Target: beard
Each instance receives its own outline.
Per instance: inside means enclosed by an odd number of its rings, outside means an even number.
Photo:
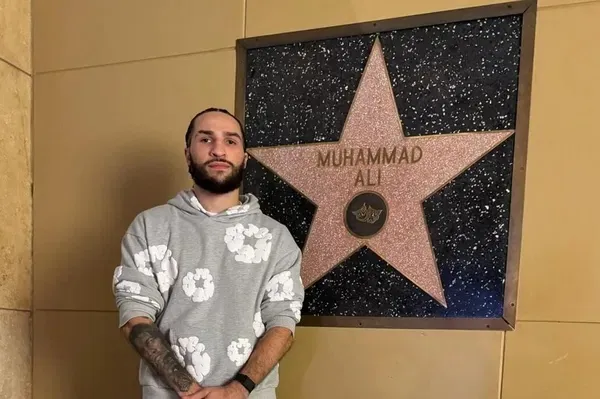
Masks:
[[[212,177],[209,173],[208,166],[210,162],[217,161],[217,158],[200,165],[197,163],[190,157],[189,172],[195,184],[200,188],[214,194],[225,194],[238,189],[241,185],[243,179],[244,171],[242,165],[235,166],[231,162],[219,159],[218,161],[227,163],[231,166],[230,174],[221,178]]]

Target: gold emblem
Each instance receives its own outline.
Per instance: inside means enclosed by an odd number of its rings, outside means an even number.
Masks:
[[[355,216],[358,221],[366,223],[373,224],[378,221],[383,210],[378,210],[366,205],[366,203],[363,203],[362,207],[357,210],[351,212],[355,215]]]

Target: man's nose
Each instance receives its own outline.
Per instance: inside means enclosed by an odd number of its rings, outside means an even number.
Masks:
[[[225,154],[225,150],[224,145],[219,141],[217,140],[213,142],[213,146],[211,148],[211,155],[217,157],[223,157]]]

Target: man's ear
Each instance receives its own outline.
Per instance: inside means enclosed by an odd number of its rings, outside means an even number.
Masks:
[[[244,155],[244,160],[243,167],[246,168],[248,159],[249,159],[249,155],[246,151]]]
[[[190,154],[189,149],[187,146],[184,150],[184,154],[186,161],[186,162],[189,167],[191,162],[190,159]]]

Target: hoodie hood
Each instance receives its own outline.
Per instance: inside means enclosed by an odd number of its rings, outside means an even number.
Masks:
[[[217,221],[230,222],[236,219],[242,218],[250,214],[261,213],[260,205],[257,197],[252,194],[246,194],[240,195],[240,204],[229,208],[219,213],[213,215],[209,214],[205,211],[192,190],[181,190],[174,198],[170,199],[167,203],[172,206],[188,214],[198,216],[209,217]]]

